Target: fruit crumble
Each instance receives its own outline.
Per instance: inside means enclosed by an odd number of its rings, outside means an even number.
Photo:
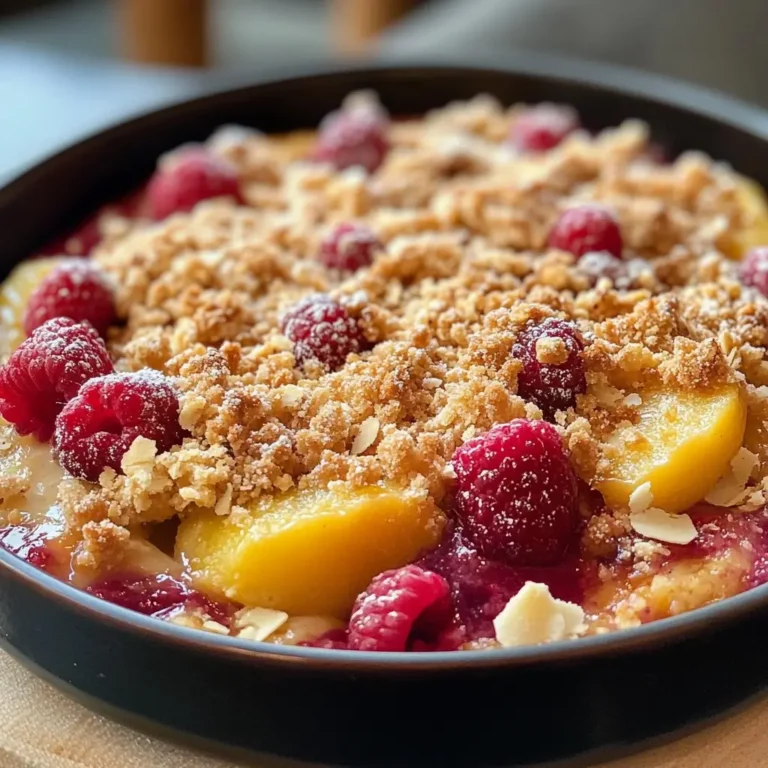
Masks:
[[[593,135],[581,128],[576,111],[557,105],[503,107],[489,96],[447,106],[418,119],[392,120],[371,93],[353,94],[315,130],[271,137],[243,127],[223,127],[206,142],[169,151],[143,189],[101,210],[77,230],[17,267],[0,289],[0,498],[0,544],[29,563],[100,598],[170,622],[249,641],[375,651],[488,649],[550,642],[639,626],[726,598],[768,581],[768,205],[759,185],[693,151],[667,163],[642,123],[631,121]]]

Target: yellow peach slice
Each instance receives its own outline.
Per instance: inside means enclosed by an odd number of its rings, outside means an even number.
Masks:
[[[343,618],[349,613],[355,598],[378,572],[404,565],[437,543],[444,523],[443,515],[433,502],[398,489],[372,486],[358,489],[293,492],[259,503],[247,513],[220,517],[209,511],[193,514],[181,522],[176,541],[176,557],[189,566],[200,589],[220,593],[246,605],[281,610],[292,615],[327,615]]]
[[[746,252],[757,246],[768,245],[768,198],[764,189],[756,181],[740,176],[737,183],[737,196],[746,217],[746,225],[735,237],[733,241],[725,249],[728,256],[738,259],[742,258]]]
[[[652,506],[674,514],[683,510],[703,498],[729,468],[729,463],[742,444],[746,422],[746,406],[738,385],[734,384],[711,392],[641,392],[642,403],[638,408],[640,416],[639,424],[621,427],[610,437],[609,444],[613,446],[608,477],[597,485],[610,507],[627,506],[630,495],[644,483],[649,483],[653,495]]]
[[[24,310],[31,293],[43,279],[62,259],[56,258],[42,258],[26,261],[17,266],[0,286],[0,358],[5,358],[24,340],[25,334],[22,326]]]

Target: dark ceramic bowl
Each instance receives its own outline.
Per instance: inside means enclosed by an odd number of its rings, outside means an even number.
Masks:
[[[308,649],[287,649],[196,632],[126,611],[64,585],[0,550],[0,643],[28,666],[93,706],[123,719],[247,756],[259,752],[339,765],[491,766],[580,763],[614,755],[650,739],[693,727],[762,691],[768,681],[768,586],[683,616],[615,634],[546,646],[487,652],[382,655]],[[637,74],[528,58],[505,70],[464,67],[390,67],[319,74],[264,83],[204,97],[138,118],[91,137],[39,165],[0,191],[0,257],[5,272],[52,236],[104,201],[118,197],[149,175],[159,154],[183,142],[203,138],[223,123],[242,123],[270,132],[313,126],[354,88],[374,87],[393,114],[413,114],[486,91],[506,102],[551,100],[575,105],[589,128],[613,125],[630,116],[649,121],[658,140],[673,152],[694,147],[731,162],[736,169],[768,184],[768,117],[763,113],[712,94]]]

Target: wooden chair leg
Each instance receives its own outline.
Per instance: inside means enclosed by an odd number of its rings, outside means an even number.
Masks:
[[[205,66],[208,62],[208,0],[118,0],[121,43],[123,54],[129,60],[137,62],[178,66]]]
[[[357,54],[370,50],[380,32],[415,6],[419,0],[331,0],[331,21],[335,47],[338,52],[344,54]]]

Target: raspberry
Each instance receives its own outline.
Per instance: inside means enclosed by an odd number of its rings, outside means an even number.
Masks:
[[[343,306],[326,295],[318,294],[308,297],[289,310],[281,319],[281,329],[284,335],[294,342],[294,354],[299,365],[313,358],[332,371],[344,366],[348,354],[361,352],[366,346],[365,339],[356,321],[351,317]]]
[[[166,574],[157,575],[121,575],[108,577],[87,587],[86,591],[95,596],[112,603],[142,614],[163,618],[172,615],[181,609],[200,610],[213,620],[226,626],[229,624],[234,605],[213,602],[201,593],[193,589],[186,583]]]
[[[0,546],[30,564],[43,570],[49,570],[55,563],[55,557],[45,537],[41,532],[20,526],[9,526],[0,529]]]
[[[20,435],[34,434],[40,441],[47,441],[53,434],[56,418],[66,403],[76,395],[82,384],[92,378],[113,372],[113,366],[104,343],[95,330],[87,324],[76,322],[68,318],[54,318],[40,327],[14,351],[6,363],[0,367],[0,415],[14,426]]]
[[[577,113],[569,107],[551,104],[541,104],[525,110],[514,122],[511,128],[509,140],[513,147],[522,152],[541,152],[549,150],[557,146],[571,133],[580,127]]]
[[[558,433],[552,425],[542,421],[516,419],[467,442],[455,452],[452,463],[457,476],[457,512],[463,524],[465,534],[481,555],[511,565],[550,565],[562,560],[573,537],[577,521],[577,480]]]
[[[405,651],[413,625],[426,609],[447,596],[449,590],[448,583],[439,575],[414,565],[408,565],[398,569],[387,571],[375,577],[364,593],[358,596],[349,623],[348,646],[351,650],[372,651]]]
[[[115,320],[115,308],[112,290],[106,283],[101,271],[91,263],[83,259],[67,259],[48,274],[30,295],[25,311],[23,322],[25,331],[29,336],[37,328],[54,317],[65,317],[77,321],[88,321],[104,337],[108,328]]]
[[[305,647],[323,648],[328,649],[343,650],[348,648],[347,633],[347,629],[331,629],[321,635],[313,640],[300,642],[299,645]]]
[[[518,394],[524,399],[537,404],[548,419],[553,418],[556,411],[565,410],[576,405],[576,395],[586,392],[586,380],[584,363],[581,355],[583,344],[576,328],[572,323],[549,317],[538,325],[530,325],[522,331],[512,349],[512,355],[524,364],[518,376]],[[540,362],[540,357],[546,360],[548,350],[558,362]]]
[[[576,558],[570,558],[557,566],[535,567],[512,567],[483,557],[467,539],[459,526],[447,528],[443,541],[439,547],[422,558],[417,565],[442,575],[450,584],[453,614],[443,613],[442,622],[435,616],[436,624],[425,633],[423,623],[433,609],[427,610],[414,629],[414,636],[432,638],[428,650],[454,650],[466,642],[496,636],[492,621],[527,581],[546,583],[555,597],[572,602],[582,603],[583,595]]]
[[[354,223],[344,223],[339,225],[326,236],[320,245],[319,259],[326,267],[354,272],[371,264],[376,251],[383,247],[373,232],[365,225]]]
[[[740,278],[744,285],[754,287],[764,296],[768,297],[768,245],[750,250],[744,258],[740,266],[739,273]]]
[[[347,108],[328,114],[319,125],[317,142],[313,154],[313,159],[331,164],[338,170],[360,165],[371,174],[381,165],[389,149],[389,143],[386,135],[387,121],[383,113],[367,106]]]
[[[137,437],[142,436],[156,442],[157,453],[161,453],[182,442],[183,432],[179,424],[179,407],[178,396],[166,377],[155,371],[148,369],[137,373],[114,374],[93,379],[82,386],[78,395],[67,404],[57,418],[54,439],[54,452],[63,468],[74,476],[95,482],[107,467],[121,473],[121,460]]]
[[[219,197],[232,197],[239,204],[243,203],[239,182],[235,170],[224,161],[213,156],[201,147],[189,146],[180,149],[168,156],[167,160],[155,173],[150,180],[147,189],[146,203],[149,215],[156,220],[161,220],[174,213],[190,211],[200,202],[207,199]]]
[[[622,256],[623,242],[619,225],[611,212],[599,205],[582,205],[564,211],[551,229],[548,243],[549,247],[571,253],[578,258],[589,252],[602,251],[618,258]]]

